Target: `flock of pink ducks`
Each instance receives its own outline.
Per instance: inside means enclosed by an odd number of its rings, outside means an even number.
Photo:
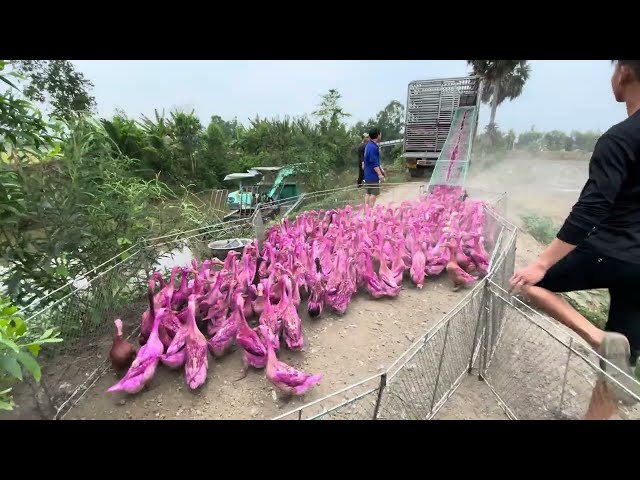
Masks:
[[[461,199],[461,189],[437,186],[431,194],[422,196],[418,201],[406,201],[398,205],[336,209],[304,212],[290,223],[287,219],[268,230],[261,253],[256,242],[245,247],[242,254],[231,250],[224,262],[217,259],[206,260],[199,266],[195,259],[190,266],[173,268],[168,282],[158,271],[151,276],[148,289],[149,307],[142,316],[138,352],[122,337],[122,321],[116,320],[116,334],[110,355],[114,369],[127,372],[108,392],[138,393],[153,377],[159,362],[172,369],[184,368],[186,382],[192,390],[200,387],[207,379],[208,351],[215,357],[225,356],[235,342],[242,352],[245,371],[249,368],[264,369],[268,380],[284,395],[302,395],[322,379],[322,374],[310,375],[279,361],[276,353],[283,347],[293,350],[303,349],[304,339],[298,308],[304,301],[310,317],[319,317],[327,306],[339,314],[345,313],[354,294],[359,290],[366,290],[373,298],[396,297],[399,293],[405,272],[419,289],[426,279],[446,272],[455,289],[469,285],[488,272],[488,255],[483,246],[484,205],[480,202]]]

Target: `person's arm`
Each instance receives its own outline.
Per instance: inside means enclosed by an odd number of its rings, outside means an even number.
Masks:
[[[365,147],[363,157],[363,170],[364,170],[366,166],[370,161],[370,152],[367,150],[369,150],[365,144]]]
[[[576,244],[571,244],[557,238],[556,237],[543,252],[539,256],[536,260],[545,271],[546,271],[576,248]]]
[[[380,181],[384,181],[384,174],[382,169],[380,165],[380,161],[379,152],[378,148],[373,148],[371,154],[372,152],[372,160],[374,164],[374,170],[377,174]]]

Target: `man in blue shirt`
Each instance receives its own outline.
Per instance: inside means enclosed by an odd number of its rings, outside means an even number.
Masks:
[[[365,203],[371,207],[375,205],[376,199],[380,189],[380,183],[385,180],[384,171],[380,165],[379,146],[381,139],[381,133],[379,129],[373,128],[369,133],[370,140],[367,144],[365,149],[364,168],[364,184],[366,188]]]

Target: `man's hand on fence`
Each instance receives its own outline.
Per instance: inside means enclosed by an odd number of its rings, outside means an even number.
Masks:
[[[515,294],[519,293],[523,286],[528,286],[535,285],[543,279],[547,271],[547,270],[542,264],[537,261],[535,261],[528,266],[515,272],[510,281],[512,288],[511,293]]]

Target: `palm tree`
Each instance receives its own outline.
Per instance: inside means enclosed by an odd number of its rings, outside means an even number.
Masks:
[[[467,62],[472,68],[472,74],[481,76],[484,80],[483,89],[481,93],[481,100],[485,103],[491,102],[491,112],[489,125],[494,125],[497,106],[502,103],[505,99],[513,100],[522,94],[524,85],[529,78],[530,68],[527,60],[467,60]]]

